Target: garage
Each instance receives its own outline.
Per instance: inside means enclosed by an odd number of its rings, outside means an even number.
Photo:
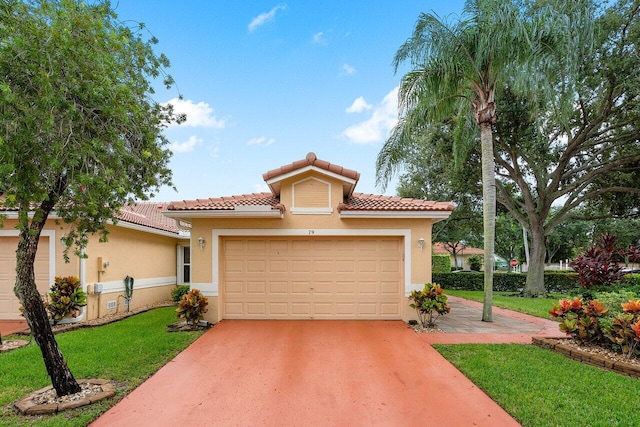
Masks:
[[[18,237],[10,236],[2,236],[0,239],[0,320],[17,320],[22,319],[19,309],[20,305],[13,291],[16,275],[15,269],[16,265],[16,260],[15,253],[18,242]],[[40,241],[36,257],[35,266],[35,276],[38,287],[41,294],[45,294],[48,290],[52,280],[49,269],[49,256],[50,252],[49,237],[43,236]]]
[[[407,298],[413,290],[422,289],[431,279],[431,230],[434,223],[448,218],[454,208],[453,203],[354,192],[361,175],[356,171],[318,158],[309,152],[305,158],[268,171],[261,176],[270,191],[170,202],[164,215],[191,225],[191,288],[198,288],[208,300],[208,310],[204,318],[213,323],[227,319],[315,319],[408,320],[416,318]]]
[[[403,294],[403,243],[400,237],[327,237],[305,238],[269,237],[223,237],[220,247],[221,267],[222,315],[223,319],[400,319]]]

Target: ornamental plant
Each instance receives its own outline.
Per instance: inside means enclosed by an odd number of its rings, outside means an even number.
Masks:
[[[200,290],[194,288],[182,296],[177,309],[178,318],[184,318],[187,323],[195,327],[199,321],[203,319],[203,314],[207,312],[208,299],[202,295]]]
[[[630,358],[635,354],[640,342],[640,299],[638,300],[630,300],[626,303],[621,304],[624,313],[614,318],[610,325],[605,330],[605,336],[615,345],[619,347],[620,351],[624,354],[626,358]]]
[[[426,283],[422,290],[414,290],[409,297],[410,303],[410,307],[416,309],[420,323],[424,327],[433,327],[437,318],[450,312],[450,308],[447,297],[439,284]]]
[[[605,339],[600,320],[609,310],[597,299],[585,301],[577,297],[572,300],[565,299],[559,300],[558,304],[553,303],[553,309],[549,311],[550,315],[554,318],[560,318],[561,321],[559,326],[560,330],[573,337],[574,340],[583,343],[600,343]]]
[[[74,276],[61,277],[57,275],[54,280],[54,284],[47,295],[44,305],[49,314],[50,319],[56,324],[65,318],[76,318],[81,312],[81,308],[87,305],[86,294],[83,290],[79,278]]]
[[[596,245],[588,249],[585,253],[580,255],[568,264],[578,273],[580,285],[586,289],[599,285],[610,285],[619,281],[623,275],[621,268],[617,261],[618,257],[622,254],[615,247],[618,240],[614,235],[604,234]]]

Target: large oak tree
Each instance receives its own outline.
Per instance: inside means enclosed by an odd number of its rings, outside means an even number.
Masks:
[[[24,308],[24,316],[42,353],[47,371],[58,396],[79,391],[79,385],[68,368],[54,337],[34,277],[34,263],[40,235],[47,220],[53,213],[72,228],[65,236],[65,243],[79,254],[86,244],[88,233],[106,232],[105,226],[126,202],[145,198],[161,185],[170,184],[169,151],[160,130],[175,117],[171,107],[160,105],[151,98],[153,81],[160,76],[169,88],[172,79],[162,71],[170,65],[165,57],[154,53],[153,46],[157,41],[145,33],[143,24],[130,28],[118,20],[109,2],[85,3],[75,0],[5,0],[0,3],[0,182],[5,208],[18,211],[18,236],[15,293]]]

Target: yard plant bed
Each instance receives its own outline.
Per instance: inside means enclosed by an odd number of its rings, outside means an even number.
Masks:
[[[577,361],[601,368],[605,369],[636,378],[640,378],[640,360],[637,358],[626,358],[621,354],[600,346],[592,345],[580,345],[570,338],[563,339],[551,338],[544,338],[532,337],[533,344],[539,347],[552,350]]]

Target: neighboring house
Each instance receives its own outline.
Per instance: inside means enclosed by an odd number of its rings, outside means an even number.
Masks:
[[[35,266],[36,283],[42,295],[46,294],[55,276],[78,276],[88,294],[88,304],[79,318],[87,320],[126,310],[124,302],[124,279],[127,275],[134,278],[134,288],[131,308],[171,299],[170,293],[177,283],[189,282],[189,234],[175,221],[164,216],[162,212],[166,207],[166,203],[144,202],[125,206],[118,216],[117,224],[108,225],[108,242],[99,242],[99,235],[90,236],[85,252],[88,258],[80,258],[69,252],[69,263],[65,263],[63,256],[64,247],[61,241],[68,226],[61,222],[57,225],[55,213],[49,218],[40,238]],[[16,260],[15,256],[18,240],[18,232],[15,228],[17,220],[16,211],[5,211],[4,227],[0,229],[0,320],[21,319],[18,300],[14,294]]]
[[[267,172],[262,177],[272,192],[175,202],[169,205],[165,213],[168,217],[191,222],[191,287],[200,289],[209,300],[209,310],[205,318],[213,323],[225,319],[405,319],[414,318],[414,311],[408,307],[407,295],[431,281],[431,236],[432,224],[448,217],[455,206],[451,203],[354,193],[360,173],[316,158],[315,154],[309,153],[306,158]]]
[[[467,246],[460,244],[455,245],[455,260],[453,254],[454,244],[446,244],[439,242],[433,244],[432,248],[433,254],[446,254],[450,256],[452,269],[457,265],[458,269],[466,270],[470,270],[469,257],[473,255],[478,255],[482,257],[484,254],[484,250]]]
[[[459,244],[455,245],[456,258],[454,261],[454,256],[452,253],[454,248],[454,244],[445,244],[438,242],[433,244],[432,249],[433,254],[446,254],[450,256],[452,269],[456,264],[459,269],[466,270],[470,270],[469,258],[473,255],[477,255],[483,258],[485,250]],[[509,264],[505,259],[496,255],[494,255],[496,269],[509,269]],[[481,269],[481,272],[484,268],[484,264]]]

